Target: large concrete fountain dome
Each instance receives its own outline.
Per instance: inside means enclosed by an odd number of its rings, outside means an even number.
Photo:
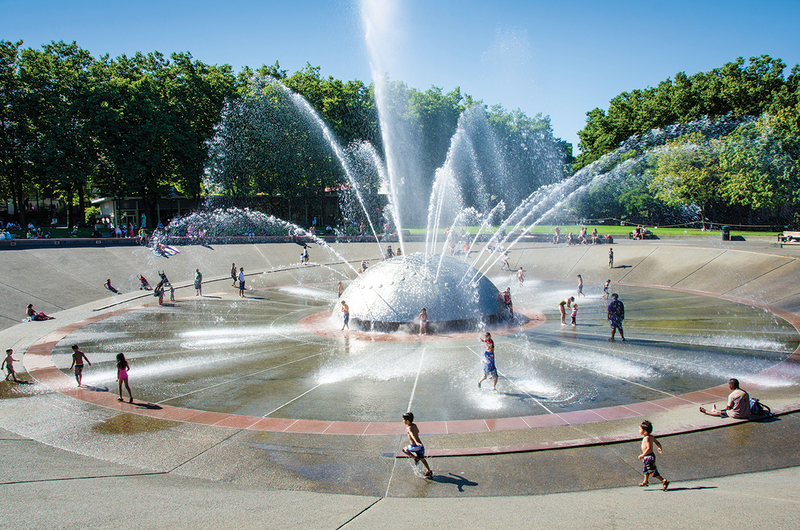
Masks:
[[[357,328],[390,331],[415,320],[424,306],[426,310],[433,329],[447,329],[473,327],[482,322],[490,322],[502,319],[506,310],[500,293],[493,283],[465,262],[450,257],[415,253],[384,261],[369,268],[354,280],[340,298],[349,305],[351,320]]]

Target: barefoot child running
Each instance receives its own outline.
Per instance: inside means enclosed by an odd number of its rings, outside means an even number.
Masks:
[[[118,372],[118,378],[117,376],[119,394],[118,401],[124,401],[122,395],[123,382],[129,394],[129,403],[133,403],[132,393],[128,381],[128,371],[130,367],[123,353],[119,353],[116,357],[116,365]]]
[[[424,446],[421,441],[419,435],[419,430],[414,421],[414,416],[412,412],[408,412],[402,415],[404,424],[406,425],[406,432],[408,436],[410,444],[403,448],[403,452],[414,459],[415,464],[420,461],[422,462],[427,471],[423,474],[425,478],[432,478],[433,474],[431,469],[424,456],[425,450]]]
[[[649,476],[656,478],[662,482],[662,490],[666,491],[669,485],[669,481],[660,476],[656,464],[656,459],[653,450],[653,445],[657,446],[658,453],[662,453],[662,447],[660,443],[652,434],[652,423],[646,420],[641,423],[639,429],[640,435],[643,436],[641,447],[643,453],[637,457],[643,461],[643,467],[644,479],[638,486],[645,487],[649,485]]]
[[[486,332],[481,340],[485,343],[486,347],[483,356],[483,376],[477,380],[477,384],[478,388],[481,388],[481,383],[491,377],[493,382],[493,386],[492,391],[496,393],[497,391],[496,387],[498,379],[498,374],[496,369],[494,352],[495,348],[494,342],[489,332]]]

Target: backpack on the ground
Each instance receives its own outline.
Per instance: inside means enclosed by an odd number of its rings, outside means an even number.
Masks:
[[[772,416],[771,408],[762,403],[756,398],[750,398],[750,415],[757,417],[768,417]]]

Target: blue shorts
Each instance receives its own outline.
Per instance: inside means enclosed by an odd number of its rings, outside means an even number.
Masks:
[[[621,319],[612,317],[609,321],[610,323],[610,327],[613,329],[622,329],[622,321]]]
[[[420,458],[424,457],[425,451],[424,445],[408,445],[402,450],[408,454],[413,454],[415,457]]]
[[[343,315],[343,323],[346,324],[349,322],[349,313],[347,313]]]

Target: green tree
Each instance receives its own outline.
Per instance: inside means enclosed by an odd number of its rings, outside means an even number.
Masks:
[[[222,120],[215,130],[209,154],[209,178],[218,193],[228,194],[235,202],[254,195],[265,195],[274,212],[282,215],[286,208],[290,217],[305,216],[297,209],[323,194],[325,189],[343,181],[342,171],[329,141],[325,138],[319,125],[293,97],[291,92],[278,81],[257,76],[250,80],[250,85],[240,98],[228,101],[222,114]]]
[[[88,52],[80,48],[74,43],[55,42],[44,46],[41,51],[31,49],[23,50],[21,57],[20,75],[35,100],[34,109],[29,116],[37,132],[35,141],[30,150],[30,160],[35,168],[30,177],[41,194],[62,197],[68,206],[68,224],[75,224],[73,208],[73,196],[77,194],[80,213],[85,208],[86,192],[92,177],[97,173],[98,155],[94,138],[91,133],[91,120],[90,95],[93,83],[90,72],[94,60]],[[83,220],[83,214],[79,213],[78,219]]]
[[[668,143],[664,151],[656,155],[655,174],[649,185],[656,198],[670,206],[695,205],[700,209],[701,221],[704,228],[710,206],[718,197],[718,191],[721,181],[721,172],[719,164],[719,144],[714,140],[710,140],[699,133],[693,133]]]
[[[741,57],[709,72],[701,72],[690,77],[682,72],[676,74],[674,82],[670,79],[663,81],[655,88],[638,89],[620,94],[611,100],[607,111],[597,108],[587,112],[587,124],[579,133],[581,154],[577,157],[574,168],[579,169],[617,148],[624,141],[635,134],[642,135],[655,128],[661,128],[674,123],[687,123],[705,116],[719,116],[730,115],[734,117],[757,116],[769,109],[776,113],[775,105],[784,105],[792,92],[784,87],[788,84],[782,75],[786,65],[780,60],[763,55],[751,58],[748,63]]]
[[[775,211],[785,204],[796,206],[800,203],[800,168],[797,161],[789,154],[790,146],[798,140],[795,136],[783,139],[773,126],[775,119],[765,116],[758,120],[745,123],[723,139],[719,153],[719,166],[723,177],[719,192],[730,204],[745,206],[754,209],[763,208]]]
[[[171,55],[172,62],[168,97],[170,110],[175,116],[176,127],[171,142],[171,156],[174,160],[175,168],[175,176],[173,184],[177,191],[198,200],[202,192],[202,183],[204,168],[208,155],[207,141],[213,133],[214,125],[219,121],[221,111],[226,99],[235,96],[235,78],[229,65],[207,65],[199,61],[193,60],[189,53],[180,53]]]
[[[31,119],[35,106],[31,100],[30,93],[26,88],[19,74],[21,41],[13,43],[9,41],[0,41],[0,177],[4,187],[12,198],[17,216],[21,225],[26,225],[25,206],[25,196],[29,181],[29,172],[32,168],[30,150],[35,141],[36,132]]]
[[[209,137],[225,98],[234,94],[234,78],[229,67],[208,66],[193,60],[189,54],[174,54],[169,61],[160,53],[154,52],[146,55],[139,53],[132,57],[121,56],[111,61],[107,55],[96,62],[95,69],[99,81],[93,95],[96,114],[93,122],[104,162],[95,183],[100,191],[111,196],[135,196],[143,198],[149,219],[156,219],[156,205],[159,198],[181,191],[197,198],[201,192],[203,167],[207,154],[205,140]]]

